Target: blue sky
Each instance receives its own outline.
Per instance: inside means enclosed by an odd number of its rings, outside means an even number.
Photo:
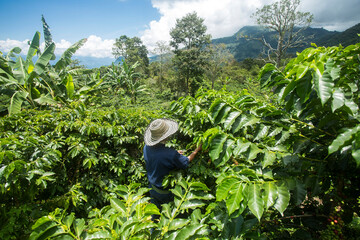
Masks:
[[[0,0],[0,13],[2,20],[0,24],[0,39],[22,39],[31,38],[37,30],[42,31],[41,15],[43,15],[50,26],[54,41],[59,41],[63,39],[73,42],[93,34],[105,39],[110,39],[118,37],[121,35],[135,36],[146,29],[146,25],[151,21],[160,19],[160,15],[157,9],[153,8],[150,0],[129,0],[125,1],[115,0],[15,0]]]
[[[27,52],[27,41],[31,39],[36,31],[42,32],[41,14],[45,17],[46,21],[50,27],[53,38],[56,44],[56,53],[60,54],[72,44],[83,38],[88,38],[87,43],[75,53],[80,56],[104,57],[112,58],[111,49],[115,39],[123,35],[131,37],[138,36],[151,52],[157,41],[170,41],[169,31],[175,24],[176,20],[195,10],[204,21],[209,33],[215,38],[230,36],[246,25],[256,25],[250,15],[266,4],[271,4],[276,0],[144,0],[16,0],[0,0],[0,51],[6,52],[13,47],[18,46]],[[360,0],[301,0],[300,11],[309,12],[314,15],[313,27],[323,27],[329,30],[342,31],[360,22]]]

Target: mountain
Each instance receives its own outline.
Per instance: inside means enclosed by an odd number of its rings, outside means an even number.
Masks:
[[[360,34],[360,23],[342,32],[335,34],[334,34],[328,38],[320,39],[318,43],[318,45],[323,46],[332,46],[342,44],[340,45],[346,46],[360,42],[360,37],[357,35]]]
[[[76,55],[72,57],[72,59],[76,59],[80,61],[80,65],[84,65],[85,67],[89,69],[94,68],[98,68],[102,66],[108,66],[112,64],[112,63],[116,61],[116,59],[112,58],[101,58],[82,56],[76,56]]]
[[[262,43],[257,40],[249,40],[263,37],[264,36],[267,41],[275,47],[276,43],[277,33],[260,26],[245,26],[233,35],[228,37],[213,39],[211,43],[216,44],[224,43],[237,61],[241,61],[247,58],[256,58],[261,54],[264,48]],[[310,37],[306,43],[301,48],[288,49],[288,54],[293,54],[311,46],[311,43],[315,43],[319,46],[330,46],[342,44],[344,46],[357,43],[360,39],[357,34],[360,33],[360,23],[342,32],[331,31],[321,28],[308,28],[302,33],[306,37]]]

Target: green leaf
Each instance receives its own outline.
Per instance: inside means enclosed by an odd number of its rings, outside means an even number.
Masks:
[[[309,67],[305,65],[301,65],[297,67],[296,76],[297,79],[301,79],[304,75],[305,77],[305,75],[309,69]]]
[[[220,155],[220,154],[223,150],[223,146],[227,138],[228,137],[224,134],[218,133],[212,140],[211,142],[209,154],[211,159],[214,160],[218,159]]]
[[[234,147],[233,153],[235,156],[239,156],[241,153],[246,152],[249,147],[250,147],[251,143],[252,142],[244,142],[240,139],[238,139],[235,144],[235,149]]]
[[[150,230],[152,228],[156,228],[157,226],[158,225],[152,222],[145,222],[137,225],[136,225],[133,231],[135,233],[148,229],[146,230]],[[144,238],[139,238],[139,240],[141,240]],[[133,239],[132,237],[131,239]]]
[[[217,116],[221,110],[226,104],[224,102],[223,103],[221,99],[217,99],[217,100],[213,102],[213,103],[210,107],[209,111],[211,114],[212,119],[215,120]]]
[[[40,76],[44,71],[45,71],[46,67],[51,59],[53,55],[55,48],[55,43],[53,43],[49,45],[41,55],[37,61],[36,62],[34,68],[34,72]]]
[[[67,78],[66,79],[66,84],[65,84],[67,92],[67,96],[71,99],[72,99],[75,91],[74,87],[73,78],[71,74],[68,74]]]
[[[229,113],[231,109],[231,107],[226,105],[226,106],[223,107],[219,112],[214,120],[214,124],[216,125],[220,123],[223,119],[227,119],[226,118]]]
[[[214,165],[217,167],[223,166],[231,157],[232,156],[233,148],[234,141],[231,139],[226,139],[225,143],[223,145],[223,149],[219,157],[219,158],[214,161]]]
[[[296,181],[296,183],[293,196],[295,200],[296,205],[300,205],[305,199],[307,192],[305,188],[305,185],[299,181]]]
[[[227,197],[228,196],[228,192],[232,189],[235,184],[239,184],[240,183],[238,179],[233,177],[229,177],[224,179],[223,180],[217,187],[216,192],[216,201],[221,201]]]
[[[192,209],[198,208],[204,206],[205,204],[204,202],[198,199],[190,199],[192,200],[187,200],[182,204],[180,208],[181,210]]]
[[[351,99],[345,99],[345,106],[349,108],[351,112],[352,115],[356,115],[358,111],[358,105]]]
[[[356,162],[358,168],[360,165],[360,126],[358,126],[355,135],[354,140],[352,146],[352,155]]]
[[[22,103],[25,101],[28,95],[28,93],[23,91],[16,91],[12,97],[11,96],[10,104],[8,108],[9,116],[13,115],[14,114],[19,113],[21,110]]]
[[[343,147],[345,144],[351,140],[353,135],[355,132],[355,128],[350,128],[352,129],[346,129],[345,132],[342,133],[337,136],[336,138],[331,144],[328,149],[328,153],[331,154]]]
[[[80,40],[68,48],[62,55],[59,60],[55,65],[56,70],[60,70],[63,69],[71,63],[71,58],[74,53],[80,48],[84,45],[87,40],[86,38]]]
[[[268,166],[270,166],[274,163],[276,159],[276,155],[275,152],[271,152],[267,150],[264,150],[264,157],[262,163],[262,167],[265,168]]]
[[[30,62],[35,55],[39,49],[40,39],[40,33],[37,31],[34,36],[30,44],[30,46],[27,54],[26,61],[26,62]]]
[[[237,111],[234,111],[229,114],[224,122],[224,127],[226,130],[230,130],[232,126],[235,121],[240,115],[241,113]]]
[[[176,240],[184,240],[188,239],[192,236],[196,234],[196,232],[202,228],[203,224],[193,224],[195,225],[191,225],[187,226],[180,230],[175,239]]]
[[[160,214],[159,210],[156,205],[151,203],[152,204],[147,204],[144,210],[144,215],[146,216],[155,215],[153,214],[157,215],[161,215]]]
[[[75,218],[74,213],[71,213],[71,214],[65,217],[63,221],[68,229],[70,229],[71,226]]]
[[[290,194],[288,189],[286,185],[284,184],[283,184],[279,186],[278,184],[277,189],[277,198],[274,206],[283,216],[283,213],[287,207],[289,203],[290,199]]]
[[[81,235],[85,228],[85,220],[83,219],[75,219],[74,224],[74,229],[77,237],[80,238]]]
[[[16,167],[14,162],[11,162],[10,164],[6,166],[6,165],[1,168],[0,169],[0,178],[2,177],[6,177],[5,178],[6,181],[10,175],[15,169],[15,167]]]
[[[266,182],[263,184],[264,194],[264,205],[265,209],[267,209],[274,205],[277,197],[277,187],[275,183],[273,182]]]
[[[110,203],[113,208],[118,212],[124,214],[126,214],[126,208],[123,202],[120,200],[116,198],[112,198],[111,200],[110,198]]]
[[[54,100],[51,96],[52,95],[47,94],[47,95],[42,94],[39,98],[35,99],[34,101],[40,105],[54,105],[58,104],[58,102]]]
[[[229,214],[230,215],[238,209],[240,208],[240,203],[244,200],[244,196],[243,191],[245,189],[246,185],[241,183],[237,185],[233,185],[232,189],[231,190],[231,194],[229,198],[227,198],[226,203],[226,204]]]
[[[332,112],[333,112],[343,106],[345,102],[345,95],[341,88],[335,88],[335,90],[332,96],[333,96],[332,105]]]
[[[249,148],[248,149],[246,153],[246,157],[248,161],[250,161],[256,158],[258,154],[262,152],[263,151],[259,148],[258,148],[256,144],[251,143]]]
[[[317,92],[323,106],[331,96],[334,85],[334,83],[330,73],[331,71],[332,70],[328,68],[323,72],[325,73],[321,74],[321,70],[317,69],[316,68],[316,73],[314,78],[315,82],[315,88]]]
[[[24,85],[28,75],[26,68],[23,61],[22,57],[18,57],[16,61],[16,63],[14,67],[13,73],[15,78],[18,82],[20,85]]]
[[[187,194],[187,199],[189,200],[193,199],[206,200],[210,200],[214,198],[215,197],[211,194],[201,191],[192,191]]]
[[[288,94],[292,92],[297,85],[297,82],[295,80],[291,80],[286,86],[279,96],[279,97],[281,100],[282,102],[288,95]]]
[[[47,215],[46,217],[42,217],[39,222],[38,222],[32,227],[33,231],[30,236],[29,239],[30,240],[44,240],[54,235],[61,234],[59,233],[64,233],[63,229],[54,221],[49,219],[49,220],[46,219]]]
[[[261,124],[257,127],[254,140],[258,140],[262,139],[267,136],[268,132],[269,132],[270,126],[264,125],[265,124]]]
[[[360,148],[357,149],[353,149],[352,154],[352,155],[356,162],[358,168],[360,165]]]
[[[248,197],[247,195],[248,201],[248,206],[250,210],[257,218],[260,221],[264,211],[264,201],[262,197],[261,191],[262,189],[262,185],[257,183],[253,183],[253,184],[248,185]]]
[[[32,227],[32,231],[33,230],[39,227],[43,224],[49,222],[53,221],[48,217],[50,216],[44,216],[40,218],[39,218]]]
[[[102,239],[110,239],[112,238],[111,234],[108,231],[102,230],[96,232],[91,234],[87,234],[85,238],[83,239],[85,240]]]
[[[189,223],[191,221],[188,219],[177,218],[173,220],[169,225],[168,231],[176,230],[183,227]]]
[[[196,190],[209,191],[210,189],[206,186],[207,185],[201,182],[191,182],[189,185],[191,189]]]
[[[300,97],[301,103],[305,103],[309,98],[310,95],[312,91],[312,76],[309,70],[306,75],[299,80],[298,80],[296,88],[296,92],[299,97]]]

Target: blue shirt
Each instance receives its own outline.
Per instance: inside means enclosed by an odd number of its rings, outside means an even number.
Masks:
[[[154,146],[149,146],[145,145],[144,150],[144,157],[146,164],[147,176],[150,184],[151,184],[158,188],[162,188],[162,182],[165,176],[169,174],[170,171],[177,169],[183,169],[187,168],[189,164],[189,160],[186,156],[182,155],[172,148],[167,147],[163,144],[158,144]]]

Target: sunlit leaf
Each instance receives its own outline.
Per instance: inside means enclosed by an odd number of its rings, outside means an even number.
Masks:
[[[257,218],[260,221],[264,211],[264,201],[261,194],[262,188],[261,184],[253,183],[254,184],[250,184],[247,186],[247,190],[248,196],[247,195],[248,201],[248,206],[250,210]]]
[[[277,186],[277,198],[274,206],[283,216],[283,213],[287,207],[289,203],[290,199],[290,194],[288,189],[286,185],[284,184]]]

